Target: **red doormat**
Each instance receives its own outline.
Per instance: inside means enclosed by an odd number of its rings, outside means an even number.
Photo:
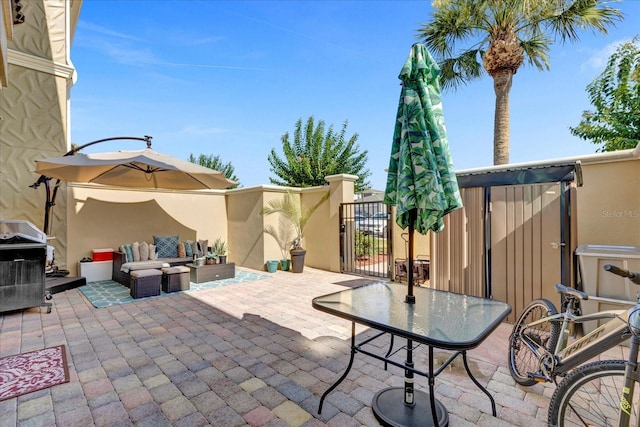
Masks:
[[[63,383],[69,382],[69,372],[66,357],[66,349],[64,345],[52,347],[29,352],[0,359],[0,401],[8,399]]]

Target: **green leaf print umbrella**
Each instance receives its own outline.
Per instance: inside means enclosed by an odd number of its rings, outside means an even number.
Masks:
[[[440,69],[424,46],[418,42],[412,46],[410,54],[401,71],[399,77],[402,81],[402,89],[400,97],[389,166],[384,203],[397,206],[397,215],[396,222],[403,228],[411,227],[422,234],[426,234],[429,229],[439,233],[444,227],[443,217],[452,211],[462,207],[462,202],[448,144],[440,95],[439,77]]]
[[[404,229],[408,227],[408,293],[404,303],[414,304],[413,285],[413,235],[415,230],[425,235],[430,230],[438,232],[444,229],[443,216],[463,206],[448,144],[441,102],[439,81],[440,69],[424,46],[417,42],[413,47],[399,75],[402,85],[390,159],[384,203],[397,206],[396,222]],[[447,412],[443,405],[431,396],[419,390],[414,390],[412,371],[406,369],[404,388],[394,387],[381,391],[374,397],[373,410],[378,420],[385,420],[384,425],[409,425],[419,418],[427,425],[446,425],[448,421]],[[413,366],[413,341],[407,338],[406,351],[407,355],[406,366]],[[382,408],[397,407],[398,394],[404,397],[404,409],[391,412]],[[420,415],[413,413],[420,407]]]
[[[443,216],[463,206],[448,144],[440,95],[439,77],[440,69],[427,50],[420,42],[412,46],[411,51],[399,75],[402,85],[390,159],[384,203],[397,206],[396,222],[404,229],[409,227],[408,280],[407,303],[413,303],[413,235],[414,229],[425,235],[429,229],[439,233],[444,227]]]

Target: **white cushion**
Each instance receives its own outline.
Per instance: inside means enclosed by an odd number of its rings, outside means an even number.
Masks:
[[[133,260],[134,262],[141,261],[141,258],[139,249],[140,243],[136,241],[137,242],[132,243],[131,247],[132,249],[133,256]]]
[[[141,261],[145,261],[149,259],[149,246],[146,242],[142,242],[139,247],[140,259]]]

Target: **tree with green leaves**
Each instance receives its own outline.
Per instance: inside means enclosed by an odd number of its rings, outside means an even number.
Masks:
[[[513,77],[524,61],[540,70],[549,70],[549,47],[557,40],[575,42],[579,40],[578,30],[591,30],[606,34],[609,27],[622,18],[621,11],[607,5],[607,0],[433,0],[432,21],[422,26],[418,33],[441,67],[441,86],[445,89],[454,89],[463,84],[481,77],[485,72],[493,78],[495,96],[494,137],[494,164],[509,164],[510,116],[509,98]]]
[[[307,224],[313,214],[329,197],[330,193],[327,191],[314,206],[304,209],[301,205],[300,198],[295,196],[291,190],[289,190],[283,199],[271,200],[261,211],[261,215],[267,215],[278,214],[285,219],[282,232],[283,236],[288,235],[286,228],[286,222],[293,228],[293,239],[288,241],[292,246],[293,249],[302,249],[302,244],[304,237],[304,231]],[[272,227],[268,227],[264,230],[278,240],[278,231],[274,234],[269,229]]]
[[[284,158],[279,157],[273,148],[268,157],[271,172],[275,174],[278,178],[269,178],[271,183],[284,186],[305,187],[326,185],[325,176],[337,174],[351,174],[359,177],[355,184],[356,193],[370,187],[367,178],[372,174],[365,167],[367,160],[367,150],[360,152],[357,144],[358,134],[353,135],[347,139],[346,135],[347,121],[344,122],[340,131],[336,132],[331,124],[325,131],[325,123],[322,119],[315,124],[313,116],[310,116],[304,126],[301,117],[296,123],[292,141],[288,132],[281,137]]]
[[[219,155],[208,155],[200,154],[197,159],[193,154],[190,154],[188,161],[223,173],[227,179],[234,181],[236,184],[228,188],[236,188],[240,186],[239,179],[235,175],[235,168],[230,162],[224,163]]]
[[[578,126],[569,128],[572,134],[593,143],[602,145],[597,151],[604,152],[635,148],[640,140],[640,48],[638,44],[640,37],[636,36],[632,41],[621,44],[611,56],[604,71],[586,87],[591,104],[595,107],[595,111],[583,111],[582,119]]]

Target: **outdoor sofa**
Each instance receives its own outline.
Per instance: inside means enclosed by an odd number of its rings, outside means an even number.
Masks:
[[[197,257],[202,257],[206,254],[208,241],[205,240],[181,242],[177,236],[154,236],[154,244],[148,246],[152,248],[146,260],[144,255],[131,256],[131,247],[135,245],[147,245],[144,241],[142,244],[135,243],[131,245],[121,245],[120,250],[113,252],[113,259],[112,280],[128,287],[130,286],[130,272],[139,270],[156,269],[160,270],[164,267],[171,267],[183,265],[194,262],[194,255]]]

